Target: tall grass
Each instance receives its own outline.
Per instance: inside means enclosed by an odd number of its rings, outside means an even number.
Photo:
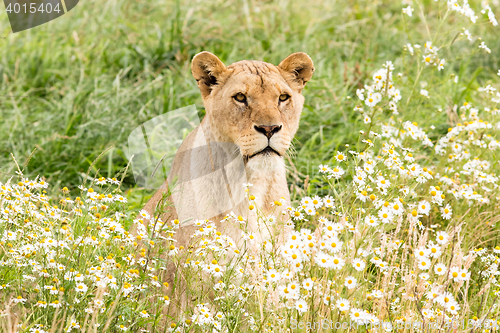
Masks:
[[[410,23],[403,20],[400,5],[394,2],[320,1],[251,1],[237,2],[157,1],[144,3],[114,0],[106,2],[84,1],[66,15],[41,27],[10,35],[5,12],[0,14],[1,29],[8,38],[1,40],[0,81],[0,171],[5,179],[16,170],[10,152],[22,163],[37,148],[25,172],[28,176],[44,175],[56,189],[67,185],[73,193],[94,159],[107,148],[114,147],[93,166],[92,175],[109,177],[127,164],[124,152],[127,136],[137,125],[157,115],[194,103],[204,115],[200,96],[190,72],[190,58],[202,50],[212,51],[228,64],[243,59],[256,59],[277,63],[295,50],[307,52],[315,62],[316,73],[306,89],[306,104],[299,132],[295,141],[295,153],[289,179],[292,184],[292,194],[303,194],[306,175],[313,177],[314,166],[330,158],[332,153],[346,143],[354,143],[361,119],[353,110],[354,100],[347,100],[366,80],[380,63],[388,59],[397,59],[396,66],[403,66],[402,46],[409,42],[442,38],[441,33],[456,32],[457,23],[454,19],[444,22],[440,32],[428,31],[427,26],[436,25],[440,17],[439,11],[445,4],[426,0],[421,7],[428,14],[424,20],[417,9]],[[498,61],[497,32],[487,23],[474,24],[459,23],[484,39],[493,52],[488,58],[462,54],[442,75],[449,75],[452,71],[460,77],[460,84],[442,92],[439,103],[443,106],[460,102],[481,84],[494,76]],[[446,121],[445,113],[435,114],[432,104],[415,115],[416,121],[434,119],[442,123]],[[458,54],[459,50],[471,48],[469,43],[460,39],[447,46],[448,54]],[[125,178],[125,187],[134,187],[133,177]],[[133,192],[134,201],[143,199],[143,192]],[[309,180],[310,189],[315,190],[315,181]],[[415,105],[413,100],[406,108],[410,111]],[[410,81],[415,73],[411,72],[407,76]]]
[[[498,331],[499,270],[498,161],[499,100],[497,27],[493,26],[479,4],[470,4],[478,17],[475,24],[451,2],[413,1],[411,17],[407,4],[376,2],[211,2],[142,3],[111,0],[105,3],[85,2],[67,15],[43,27],[7,37],[1,60],[2,98],[0,127],[2,178],[9,180],[0,184],[0,328],[5,331],[42,332],[82,331],[87,332],[156,331],[181,332],[295,332],[340,330],[334,324],[356,322],[352,331]],[[189,59],[199,50],[213,51],[227,63],[250,58],[277,63],[292,51],[305,51],[315,60],[316,74],[305,90],[306,104],[293,155],[288,159],[293,206],[285,207],[276,200],[274,216],[259,215],[260,226],[275,229],[276,237],[257,245],[242,216],[229,214],[224,222],[240,224],[245,241],[240,247],[209,221],[200,221],[190,247],[178,247],[171,238],[177,227],[175,221],[162,221],[138,209],[149,193],[134,187],[124,155],[126,138],[134,126],[161,113],[195,102],[204,114],[196,86],[189,72]],[[170,285],[162,283],[173,265],[178,278]],[[187,288],[188,303],[182,306],[180,288]],[[255,209],[252,194],[249,187],[249,209]],[[127,232],[133,223],[136,234]]]

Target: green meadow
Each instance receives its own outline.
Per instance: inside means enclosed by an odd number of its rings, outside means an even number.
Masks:
[[[0,11],[0,59],[0,331],[36,333],[71,332],[310,332],[312,323],[326,323],[317,332],[338,332],[348,321],[360,324],[349,332],[498,332],[500,321],[500,216],[499,158],[500,116],[500,29],[494,15],[500,13],[498,1],[461,1],[265,0],[107,1],[83,0],[67,14],[42,26],[12,34],[6,12]],[[299,129],[285,160],[292,204],[275,197],[265,213],[248,183],[245,190],[249,208],[226,216],[222,221],[195,220],[194,235],[183,246],[173,237],[184,220],[163,221],[159,214],[140,210],[153,193],[136,183],[127,158],[127,139],[134,129],[153,118],[195,104],[200,119],[206,112],[190,68],[191,58],[201,51],[211,51],[227,65],[247,58],[277,64],[293,52],[305,52],[313,59],[316,72],[303,91],[305,102]],[[273,237],[260,239],[264,226]],[[238,241],[227,236],[236,227]]]
[[[403,54],[404,44],[449,40],[440,52],[445,52],[449,65],[438,75],[442,81],[452,74],[458,75],[459,82],[423,105],[416,98],[401,107],[401,118],[419,122],[424,126],[435,125],[434,137],[445,132],[448,125],[445,109],[464,102],[482,85],[495,79],[499,66],[499,33],[483,16],[475,26],[470,21],[451,19],[441,25],[439,11],[447,6],[444,2],[424,1],[411,18],[402,16],[400,3],[395,1],[146,1],[105,1],[81,1],[74,9],[58,19],[30,30],[11,34],[6,13],[0,12],[0,30],[6,37],[0,41],[0,179],[6,180],[15,174],[16,167],[11,153],[29,176],[42,175],[56,190],[66,186],[72,191],[84,180],[89,169],[92,177],[113,176],[127,165],[125,154],[128,136],[133,129],[149,119],[184,106],[195,104],[202,117],[205,109],[190,70],[190,61],[196,53],[206,50],[215,54],[227,64],[244,59],[261,60],[276,64],[293,52],[302,51],[308,53],[315,63],[316,72],[305,90],[306,101],[299,131],[287,162],[290,166],[289,180],[294,198],[309,191],[316,191],[317,165],[332,159],[333,153],[346,150],[345,144],[356,145],[362,117],[352,110],[359,102],[354,94],[383,62],[392,60],[398,72],[405,72],[404,80],[414,81],[414,69],[404,69],[406,63],[414,60]],[[462,37],[449,42],[457,33],[457,26],[470,29],[473,36],[481,36],[492,51],[486,58],[476,46]],[[129,171],[124,185],[132,202],[140,204],[149,193],[138,188]],[[403,91],[403,99],[420,90],[416,87],[411,91]]]

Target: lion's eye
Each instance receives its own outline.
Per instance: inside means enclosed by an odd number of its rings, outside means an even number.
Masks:
[[[288,100],[290,97],[291,96],[285,93],[283,95],[282,93],[279,97],[279,101],[282,102]]]
[[[237,94],[232,97],[237,101],[241,103],[245,103],[246,101],[246,96],[244,94],[240,93]]]

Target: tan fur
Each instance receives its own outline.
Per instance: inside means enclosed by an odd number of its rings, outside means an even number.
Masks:
[[[205,146],[210,142],[224,142],[236,144],[245,162],[244,168],[248,182],[253,184],[249,192],[257,198],[256,205],[266,214],[270,213],[273,201],[283,198],[289,203],[289,193],[286,180],[286,171],[283,157],[289,147],[298,127],[304,99],[301,93],[306,83],[312,76],[314,69],[312,61],[305,53],[294,53],[281,62],[278,66],[259,61],[240,61],[226,67],[216,56],[208,52],[201,52],[194,57],[192,63],[192,73],[198,84],[206,110],[206,115],[201,123],[183,142],[174,160],[171,173],[181,177],[192,179],[212,171],[216,156],[197,154],[192,148]],[[201,186],[201,188],[187,188],[180,201],[184,207],[170,207],[170,212],[161,216],[163,222],[169,222],[178,217],[178,210],[188,211],[192,208],[209,206],[220,194],[210,186]],[[215,223],[218,229],[222,229],[220,221],[231,209],[237,215],[248,216],[248,230],[254,232],[259,242],[271,236],[264,230],[259,230],[255,210],[249,212],[248,201],[244,201],[216,216],[205,216]],[[197,227],[187,222],[180,227],[175,236],[177,246],[189,244],[191,235]],[[144,209],[153,215],[168,186],[168,180],[145,205]],[[266,135],[256,130],[255,126],[283,126],[269,140]],[[230,236],[238,243],[241,238],[240,228],[228,227],[224,233]],[[234,97],[238,92],[244,94],[247,99],[246,105],[236,101]],[[272,153],[253,155],[266,148],[267,144],[280,155]],[[173,280],[175,273],[170,266],[167,270],[167,281]],[[287,94],[291,97],[283,102],[278,101],[281,94]]]
[[[278,66],[259,61],[239,61],[227,67],[214,55],[208,52],[201,52],[194,57],[192,63],[192,73],[198,84],[206,110],[206,115],[201,124],[185,139],[178,152],[187,151],[192,148],[211,142],[229,142],[237,145],[246,162],[245,168],[248,182],[252,184],[251,193],[257,197],[257,205],[262,208],[264,214],[271,210],[271,203],[283,197],[288,203],[289,195],[286,180],[286,171],[283,157],[289,147],[298,127],[304,100],[301,92],[306,83],[312,76],[314,69],[312,61],[305,53],[294,53],[281,62]],[[211,168],[212,164],[188,152],[180,160],[177,156],[174,160],[171,174],[179,172],[188,178],[193,178]],[[270,138],[268,145],[281,155],[271,154],[249,157],[265,148],[268,143],[268,138],[253,126],[281,125],[282,129]],[[152,214],[167,188],[167,181],[164,186],[158,190],[145,206],[145,210]],[[210,189],[206,189],[206,193],[195,193],[196,198],[183,197],[184,202],[194,207],[205,198],[211,198]],[[245,203],[244,207],[235,207],[234,213],[245,216],[252,216]],[[233,98],[239,91],[247,97],[247,105],[240,104]],[[162,216],[165,222],[178,217],[173,206],[169,214]],[[187,244],[188,240],[181,236],[181,232],[176,237],[178,245]],[[219,216],[206,216],[216,223],[229,212],[225,212]],[[287,101],[279,103],[279,95],[286,93],[291,96]],[[250,219],[250,231],[258,232],[254,219]],[[231,233],[238,241],[238,230]]]

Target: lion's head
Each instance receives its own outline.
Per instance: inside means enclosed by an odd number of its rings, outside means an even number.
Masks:
[[[261,61],[240,61],[226,67],[219,58],[208,52],[202,52],[193,57],[192,68],[192,73],[200,89],[206,110],[206,117],[215,139],[220,142],[229,142],[234,143],[238,146],[245,161],[274,159],[282,157],[289,147],[299,125],[300,115],[303,107],[304,99],[301,93],[306,83],[313,76],[314,68],[311,58],[306,53],[295,53],[290,55],[277,66]]]

